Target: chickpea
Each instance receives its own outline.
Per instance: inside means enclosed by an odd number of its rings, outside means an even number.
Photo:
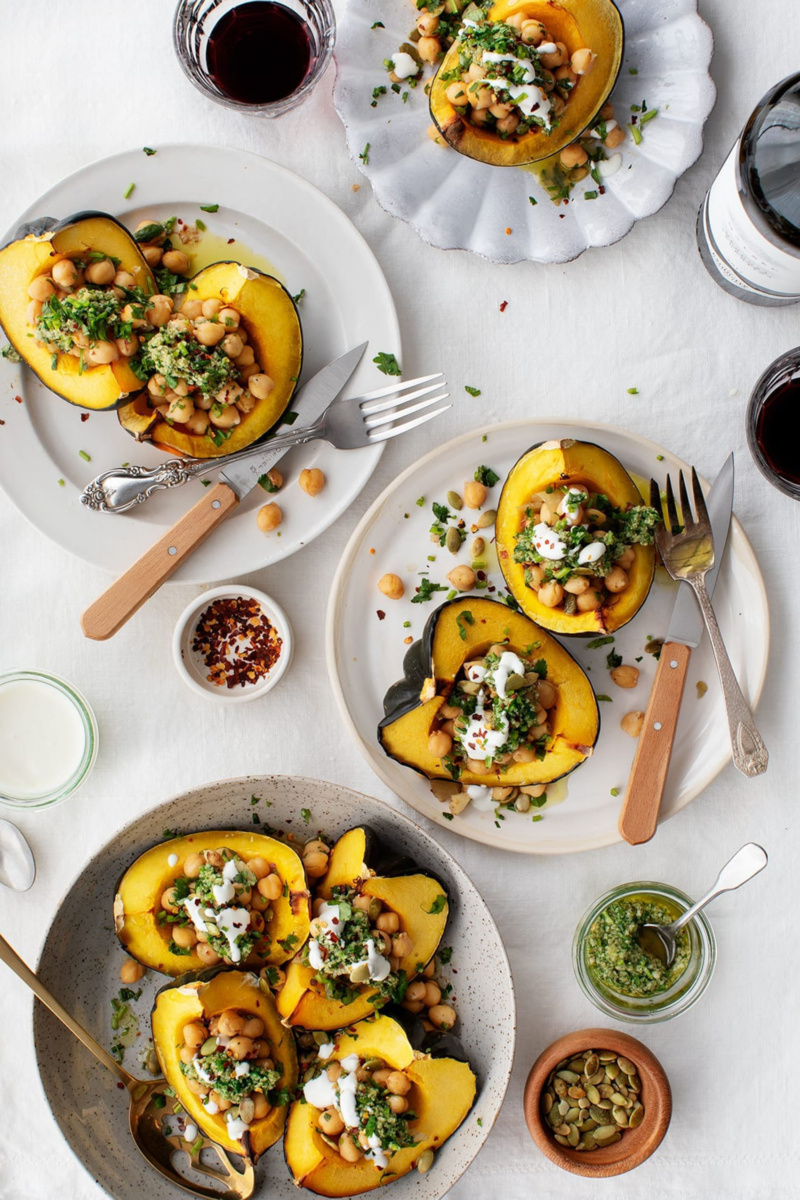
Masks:
[[[588,155],[586,151],[580,144],[575,143],[564,148],[560,153],[560,161],[562,166],[568,169],[584,165],[588,160]]]
[[[610,149],[614,149],[624,141],[626,136],[624,129],[618,126],[609,131],[603,143],[606,148]]]
[[[210,1097],[217,1106],[221,1112],[225,1111],[231,1107],[232,1107],[232,1102],[224,1097],[219,1093],[212,1090],[210,1093]]]
[[[213,297],[201,302],[202,312],[203,317],[209,320],[217,318],[221,310],[224,306],[222,300]]]
[[[539,564],[535,564],[528,568],[529,587],[530,586],[537,590],[545,580],[545,568]]]
[[[180,309],[181,315],[192,321],[202,315],[202,302],[196,299],[185,299]]]
[[[514,113],[510,113],[497,122],[497,130],[502,133],[510,134],[515,131],[520,122],[520,118]]]
[[[197,853],[190,853],[186,859],[183,868],[183,872],[185,876],[191,879],[197,878],[204,863],[202,856]]]
[[[519,762],[523,763],[535,761],[536,753],[534,749],[527,747],[520,747],[515,751],[513,753],[512,758],[514,762]]]
[[[399,915],[394,912],[388,911],[383,913],[377,918],[375,923],[376,927],[379,931],[387,933],[391,935],[396,934],[399,930]]]
[[[168,297],[160,294],[156,294],[151,297],[145,310],[145,318],[152,325],[159,327],[165,325],[171,316],[173,309],[173,301]]]
[[[180,250],[172,249],[163,253],[162,264],[165,268],[174,274],[179,275],[183,275],[187,274],[190,268],[190,258],[186,253]]]
[[[120,968],[120,979],[123,984],[129,984],[138,982],[145,975],[145,969],[142,964],[128,957],[123,963]]]
[[[259,893],[270,901],[274,901],[280,898],[283,893],[283,881],[277,873],[270,873],[259,880],[257,887]]]
[[[424,1008],[424,1000],[412,1001],[405,998],[401,1006],[408,1011],[416,1015],[420,1014]]]
[[[232,1037],[227,1048],[230,1055],[239,1061],[242,1061],[252,1054],[254,1043],[252,1039],[241,1035]]]
[[[221,323],[208,320],[203,320],[195,325],[194,332],[194,337],[200,344],[208,346],[214,346],[220,343],[226,335],[225,327]]]
[[[259,364],[254,362],[248,365],[239,367],[239,370],[242,377],[246,382],[254,375],[262,373]]]
[[[444,1004],[440,1004],[430,1008],[428,1012],[428,1019],[438,1028],[450,1029],[455,1024],[456,1018],[455,1010],[451,1006]]]
[[[234,427],[240,423],[241,419],[241,415],[234,405],[220,404],[215,402],[209,411],[210,422],[217,428],[224,429],[229,429]]]
[[[252,1097],[254,1106],[254,1118],[258,1120],[262,1119],[267,1115],[270,1110],[270,1105],[265,1095],[260,1092],[255,1092]]]
[[[283,485],[284,480],[281,472],[276,467],[267,472],[267,477],[272,486],[273,490],[279,490]]]
[[[449,85],[446,91],[447,100],[455,107],[465,107],[469,102],[466,87],[463,81],[458,81]]]
[[[426,1006],[430,1008],[439,1005],[441,1000],[441,989],[438,984],[430,979],[425,985],[425,992],[424,1001]]]
[[[519,26],[521,39],[524,43],[536,46],[540,44],[546,37],[546,30],[540,21],[527,19],[523,16]]]
[[[469,591],[474,586],[477,577],[475,571],[471,568],[465,565],[461,565],[454,568],[445,576],[456,590],[463,592]]]
[[[561,584],[555,581],[546,581],[540,588],[538,592],[538,598],[542,604],[550,608],[554,608],[562,603],[564,595],[564,589]]]
[[[474,479],[465,482],[463,490],[463,499],[466,507],[472,509],[477,509],[481,508],[485,501],[488,493],[487,487],[482,483]]]
[[[187,423],[194,415],[194,407],[192,401],[185,397],[181,396],[177,396],[171,399],[167,413],[167,419],[182,424]],[[204,413],[203,417],[207,426],[208,420]]]
[[[582,612],[594,611],[601,607],[603,600],[602,594],[594,587],[576,597],[576,603],[577,611]]]
[[[409,956],[413,950],[413,942],[409,934],[405,932],[396,933],[392,940],[392,955],[399,959],[403,959]]]
[[[226,1009],[219,1015],[218,1022],[218,1028],[219,1032],[223,1037],[230,1038],[241,1035],[243,1031],[246,1019],[236,1009]]]
[[[389,1108],[393,1113],[398,1114],[406,1112],[409,1107],[409,1101],[404,1095],[394,1094],[390,1094],[387,1101]]]
[[[303,863],[306,873],[311,878],[319,878],[326,872],[328,865],[328,855],[320,853],[314,853],[304,856]]]
[[[245,1036],[254,1040],[260,1038],[264,1032],[264,1023],[259,1017],[251,1017],[245,1020],[243,1032]]]
[[[299,478],[299,485],[308,495],[315,496],[322,490],[325,485],[325,477],[323,472],[317,468],[301,470]],[[252,379],[249,384],[252,388]]]
[[[538,683],[537,692],[540,706],[545,710],[550,708],[555,704],[557,697],[556,687],[550,682],[546,680],[542,680]]]
[[[197,1047],[202,1045],[208,1036],[206,1028],[200,1021],[187,1023],[183,1028],[182,1033],[184,1043],[190,1046]]]
[[[578,596],[583,594],[589,590],[591,586],[590,580],[585,576],[576,576],[564,582],[564,589],[567,593]]]
[[[244,329],[240,329],[240,315],[237,310],[231,307],[222,307],[217,314],[218,320],[225,326],[227,331],[238,331],[236,335],[241,337],[242,345],[248,339]]]
[[[211,966],[215,965],[221,961],[220,955],[208,944],[200,942],[195,948],[195,952],[205,966]]]
[[[514,13],[508,17],[505,23],[520,31],[523,23],[527,19],[523,13]]]
[[[339,1061],[335,1060],[326,1067],[325,1073],[331,1082],[336,1082],[341,1077],[344,1072],[341,1064]]]
[[[28,289],[28,295],[30,299],[43,302],[55,294],[56,289],[51,279],[44,275],[39,275],[32,280]]]
[[[620,722],[620,726],[623,731],[634,739],[639,737],[642,729],[644,718],[644,712],[640,711],[633,711],[624,715]]]
[[[436,62],[441,55],[442,51],[442,46],[440,40],[436,37],[427,35],[421,37],[417,43],[417,49],[420,57],[423,62],[430,63]]]
[[[341,1157],[347,1162],[355,1163],[362,1158],[362,1151],[360,1146],[350,1133],[344,1132],[340,1137],[338,1143],[338,1151]]]
[[[221,344],[223,350],[229,358],[235,359],[243,350],[244,344],[238,334],[232,333],[228,333],[223,339]]]
[[[391,573],[385,573],[378,582],[378,588],[381,593],[391,600],[400,600],[404,595],[404,586],[401,578],[397,574]]]
[[[176,945],[182,948],[190,949],[196,945],[198,941],[197,933],[192,926],[174,926],[172,932],[173,939]]]
[[[122,269],[118,269],[114,275],[113,282],[115,287],[125,289],[133,289],[136,285],[136,280],[132,273]]]
[[[489,109],[495,101],[495,93],[493,89],[485,85],[470,85],[467,90],[468,99],[469,103],[476,112]],[[473,120],[476,114],[473,113]]]
[[[604,580],[605,586],[608,591],[612,593],[617,593],[623,591],[628,585],[628,574],[618,565],[613,567]]]
[[[38,300],[30,300],[26,312],[26,320],[29,325],[35,325],[39,319],[43,310],[43,302]]]
[[[54,264],[52,268],[52,277],[53,281],[59,288],[68,289],[74,287],[79,274],[78,269],[72,260],[65,258]]]
[[[637,686],[640,672],[636,667],[629,665],[622,665],[611,670],[610,674],[611,678],[616,685],[625,689],[631,689]]]
[[[422,36],[432,37],[435,35],[440,23],[439,17],[436,13],[424,12],[417,17],[417,29]]]
[[[564,65],[556,70],[554,74],[557,86],[568,91],[575,87],[578,77],[576,73],[572,70],[570,66]]]
[[[572,53],[571,60],[571,66],[576,75],[584,75],[590,72],[594,64],[597,55],[589,48],[583,47]]]
[[[257,400],[266,399],[275,387],[274,380],[267,374],[259,371],[249,376],[247,382],[248,390]],[[301,482],[302,478],[303,473],[301,473]]]
[[[542,88],[548,95],[554,91],[555,87],[555,78],[552,72],[548,70],[542,69],[540,73],[541,79],[541,84]]]
[[[635,561],[636,556],[634,547],[628,546],[624,551],[615,561],[615,567],[622,568],[625,572],[629,571]]]
[[[253,364],[255,360],[255,356],[252,347],[245,345],[241,353],[236,357],[235,362],[238,367],[243,368],[247,367]]]
[[[344,1131],[345,1127],[344,1122],[335,1108],[331,1107],[320,1113],[319,1120],[320,1129],[328,1136],[335,1137]]]
[[[86,354],[87,360],[93,365],[101,365],[110,363],[119,359],[120,355],[119,349],[114,342],[104,341],[98,341],[89,348]]]
[[[246,865],[249,871],[259,880],[270,874],[272,869],[269,863],[261,856],[256,856],[249,860]]]
[[[147,325],[147,321],[143,317],[135,314],[134,309],[141,314],[142,310],[139,305],[133,305],[129,303],[124,306],[121,313],[122,321],[131,324],[133,329],[141,328]]]
[[[163,256],[163,251],[159,246],[152,244],[146,244],[139,246],[145,260],[150,267],[157,267],[160,263]]]
[[[112,261],[108,257],[101,260],[92,262],[85,268],[85,277],[87,282],[98,285],[106,285],[111,284],[116,273],[116,269]]]
[[[405,998],[413,1002],[424,1001],[426,985],[423,981],[418,980],[409,984],[406,990]]]
[[[512,110],[514,106],[510,103],[494,103],[488,111],[499,120],[500,120],[507,116]]]
[[[192,1062],[195,1055],[195,1048],[188,1046],[183,1046],[179,1052],[179,1057],[182,1062],[187,1065]]]
[[[555,52],[540,55],[540,59],[542,66],[551,71],[555,68],[562,66],[568,57],[566,47],[562,42],[557,42]]]
[[[175,898],[176,892],[174,887],[169,887],[162,893],[161,900],[161,907],[168,912],[173,914],[177,913],[179,909]]]
[[[441,759],[448,755],[452,749],[453,741],[452,737],[445,732],[441,731],[437,731],[430,734],[428,740],[428,751],[435,757]]]
[[[115,339],[115,344],[121,356],[126,357],[132,357],[137,351],[139,347],[139,339],[134,333],[127,337],[122,337]]]

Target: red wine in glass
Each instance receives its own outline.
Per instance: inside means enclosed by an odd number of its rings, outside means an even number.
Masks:
[[[209,35],[206,54],[208,74],[220,90],[232,99],[245,104],[260,105],[280,100],[292,94],[302,84],[312,64],[312,48],[306,24],[294,11],[272,0],[249,0],[226,12],[214,26]]]
[[[800,499],[800,452],[798,448],[797,432],[800,427],[800,348],[796,348],[783,355],[768,367],[756,384],[749,401],[746,423],[748,445],[758,467],[769,481],[777,488],[795,499]]]

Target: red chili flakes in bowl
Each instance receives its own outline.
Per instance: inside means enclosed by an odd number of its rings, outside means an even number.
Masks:
[[[216,599],[200,616],[193,635],[192,650],[202,655],[204,664],[208,669],[207,680],[217,686],[235,687],[258,683],[276,663],[281,652],[282,640],[256,599],[241,597]]]

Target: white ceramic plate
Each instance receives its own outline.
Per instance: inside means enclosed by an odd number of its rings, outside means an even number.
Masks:
[[[354,344],[367,340],[370,346],[350,384],[353,395],[386,381],[370,361],[379,350],[400,354],[399,326],[388,285],[369,247],[341,211],[317,189],[287,170],[251,153],[218,147],[177,145],[160,147],[153,157],[138,149],[99,161],[64,179],[29,208],[3,240],[10,240],[18,224],[46,215],[63,218],[87,208],[111,212],[131,228],[146,217],[165,219],[175,213],[187,222],[202,217],[219,246],[212,258],[247,256],[242,246],[257,256],[253,264],[278,275],[293,294],[306,289],[300,305],[305,351],[302,382]],[[53,395],[26,369],[0,360],[0,416],[5,422],[0,439],[0,481],[14,503],[38,528],[71,553],[117,574],[126,568],[175,522],[202,493],[199,481],[157,495],[129,515],[93,513],[80,503],[80,492],[95,475],[125,461],[151,466],[167,458],[161,451],[138,444],[120,427],[115,412],[94,413],[83,423],[80,410]],[[237,576],[286,558],[328,528],[357,497],[380,459],[382,446],[343,452],[318,442],[290,452],[280,464],[287,481],[281,536],[260,533],[254,515],[265,496],[257,487],[236,512],[173,576],[175,581],[205,583]],[[307,496],[296,483],[300,468],[320,466],[327,476],[325,505]],[[201,213],[199,205],[220,204],[216,214]],[[129,202],[122,196],[131,181],[137,185]],[[217,478],[211,465],[207,478]]]
[[[431,119],[422,85],[411,92],[406,103],[390,90],[371,108],[373,87],[388,84],[382,61],[391,56],[413,28],[415,8],[406,0],[348,0],[339,20],[336,50],[337,74],[334,102],[345,127],[350,154],[371,182],[377,200],[388,213],[410,223],[423,239],[438,248],[465,248],[496,262],[561,262],[573,259],[589,247],[610,245],[624,236],[637,220],[654,214],[669,200],[677,180],[701,154],[704,123],[714,104],[716,91],[708,72],[713,43],[710,30],[698,15],[696,0],[616,0],[625,22],[625,52],[621,73],[611,98],[620,124],[630,121],[630,106],[645,101],[660,114],[646,125],[642,145],[635,147],[629,135],[623,145],[622,168],[603,183],[607,191],[596,200],[584,201],[583,191],[597,189],[591,178],[577,186],[568,205],[555,207],[535,174],[523,169],[490,167],[435,144],[425,136]],[[358,159],[369,142],[368,163]],[[384,23],[384,29],[372,28],[377,19]]]
[[[504,1098],[514,1058],[516,1022],[512,976],[500,935],[480,894],[459,865],[430,835],[385,803],[337,785],[305,778],[251,776],[208,784],[176,797],[125,826],[85,867],[65,896],[45,940],[37,970],[42,980],[104,1046],[113,1044],[110,999],[119,992],[119,968],[125,956],[112,931],[111,907],[119,876],[140,853],[162,839],[165,826],[185,834],[199,829],[252,828],[252,794],[272,804],[255,810],[278,831],[304,830],[299,810],[311,808],[310,828],[337,837],[358,820],[369,824],[385,840],[441,877],[452,902],[445,944],[452,946],[453,981],[459,1033],[479,1081],[476,1104],[460,1128],[437,1153],[434,1167],[424,1177],[415,1172],[390,1185],[393,1200],[440,1200],[472,1162],[489,1135]],[[107,1073],[40,1003],[34,1006],[34,1041],[42,1085],[53,1114],[71,1149],[100,1186],[116,1200],[176,1200],[185,1194],[163,1180],[139,1156],[128,1135],[127,1097]],[[279,1200],[295,1200],[305,1193],[293,1186],[279,1144],[265,1155],[258,1167],[258,1194]],[[136,1060],[149,1032],[149,1016],[155,992],[168,978],[148,971],[140,1000],[132,1004],[144,1033],[137,1047],[127,1050],[124,1064],[133,1074],[143,1074]]]
[[[647,480],[688,466],[649,440],[608,426],[547,419],[512,422],[469,433],[432,452],[398,477],[365,514],[342,556],[329,601],[326,635],[328,670],[343,718],[368,762],[384,782],[420,812],[444,825],[444,810],[420,775],[385,756],[376,737],[385,691],[400,676],[406,637],[418,638],[427,618],[446,593],[424,604],[410,602],[421,571],[430,570],[429,580],[447,585],[446,574],[458,562],[469,562],[469,536],[457,558],[430,542],[431,502],[444,502],[448,490],[460,491],[479,465],[487,464],[501,476],[485,507],[496,506],[505,475],[528,446],[565,436],[597,442],[619,458],[629,471]],[[614,648],[631,664],[641,655],[639,684],[633,690],[621,690],[610,680],[605,661],[610,645],[590,650],[582,637],[562,641],[588,672],[596,692],[613,698],[599,704],[602,726],[594,755],[565,780],[550,789],[547,806],[528,814],[507,813],[501,821],[470,806],[447,826],[479,842],[522,853],[557,854],[594,848],[620,841],[616,823],[636,743],[620,729],[620,719],[627,711],[645,710],[656,662],[644,649],[647,638],[665,636],[677,588],[661,568],[643,609],[616,636]],[[731,758],[727,725],[718,678],[709,642],[706,637],[692,656],[660,819],[674,815],[705,788]],[[768,663],[769,613],[765,585],[751,546],[735,518],[714,595],[714,605],[732,662],[744,692],[754,706],[759,699]],[[407,586],[405,599],[392,603],[377,590],[377,582],[386,571],[399,573]],[[488,582],[498,590],[479,594],[496,599],[506,594],[493,550]],[[698,698],[697,682],[707,682],[708,693]]]

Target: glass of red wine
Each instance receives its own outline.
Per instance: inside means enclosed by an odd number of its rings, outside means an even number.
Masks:
[[[758,467],[772,485],[795,499],[800,499],[800,451],[798,447],[797,430],[800,425],[800,346],[779,357],[768,367],[757,382],[750,398],[747,413],[747,435],[749,447]]]
[[[331,0],[196,0],[180,0],[175,15],[173,30],[174,45],[183,70],[195,86],[212,100],[231,108],[271,117],[280,116],[303,101],[322,75],[330,59],[335,38],[335,18]]]

